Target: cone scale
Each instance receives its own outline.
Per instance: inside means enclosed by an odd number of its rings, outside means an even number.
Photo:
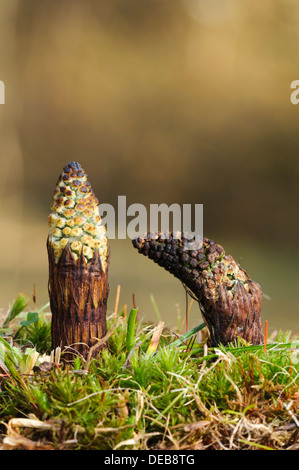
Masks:
[[[77,353],[86,358],[90,347],[96,344],[107,333],[106,318],[107,302],[109,291],[108,277],[109,259],[109,248],[105,228],[101,223],[101,218],[99,213],[98,202],[87,179],[87,175],[78,163],[70,162],[64,169],[57,182],[49,217],[50,232],[47,241],[47,246],[49,265],[49,293],[52,316],[51,330],[52,340],[52,350],[59,346],[65,351],[64,360],[72,360]]]
[[[209,342],[210,346],[226,345],[234,341],[239,337],[253,344],[259,344],[263,342],[261,315],[262,292],[260,286],[250,278],[246,272],[230,255],[226,255],[222,246],[209,239],[205,238],[199,241],[180,234],[166,233],[149,233],[133,240],[133,245],[137,250],[171,273],[183,283],[192,293],[198,302],[202,314],[210,334]]]

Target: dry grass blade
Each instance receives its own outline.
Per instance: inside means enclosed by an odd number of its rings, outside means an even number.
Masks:
[[[29,428],[33,430],[46,431],[52,430],[56,432],[59,428],[57,424],[46,422],[38,420],[34,415],[32,418],[12,418],[6,425],[6,435],[3,440],[2,446],[2,450],[22,449],[27,450],[50,450],[55,449],[53,445],[47,442],[47,443],[30,439],[19,432],[19,428]]]
[[[161,320],[155,328],[153,334],[152,339],[147,351],[147,354],[153,354],[157,350],[159,342],[164,326],[164,322],[162,321]]]
[[[118,319],[111,328],[110,330],[103,338],[99,339],[97,343],[91,347],[90,347],[86,362],[85,370],[87,373],[91,359],[93,356],[96,350],[100,348],[107,340],[112,334],[118,325],[123,319],[120,316]]]

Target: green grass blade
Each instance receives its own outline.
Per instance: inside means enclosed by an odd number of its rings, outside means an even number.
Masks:
[[[276,450],[267,446],[263,445],[253,442],[242,439],[239,439],[239,442],[249,445],[253,447],[254,447],[265,450]]]
[[[16,298],[10,309],[8,314],[3,323],[3,328],[7,328],[12,320],[21,313],[23,312],[23,311],[27,306],[29,302],[29,298],[23,294],[19,293]]]
[[[131,309],[128,319],[127,327],[126,346],[128,355],[133,348],[135,344],[135,325],[136,317],[138,312],[138,308],[134,309]]]
[[[189,339],[194,335],[204,328],[206,325],[207,324],[203,323],[199,325],[190,330],[184,334],[179,338],[170,344],[169,347],[176,347],[184,345],[184,342]]]
[[[153,295],[151,293],[150,298],[151,302],[155,311],[158,321],[162,321],[162,317],[159,310]]]

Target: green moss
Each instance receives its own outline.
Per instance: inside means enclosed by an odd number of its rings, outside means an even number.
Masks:
[[[289,333],[279,332],[273,342],[268,344],[266,353],[263,346],[252,346],[241,341],[228,347],[208,349],[206,356],[204,345],[195,341],[196,331],[183,335],[180,342],[169,330],[163,330],[156,353],[148,353],[155,325],[145,325],[134,321],[134,341],[128,350],[128,323],[122,311],[116,320],[114,314],[108,321],[108,329],[115,328],[108,341],[107,348],[88,363],[77,357],[72,365],[54,364],[47,370],[42,369],[41,353],[31,369],[29,360],[27,374],[23,374],[20,366],[22,361],[36,358],[36,351],[43,351],[44,339],[42,335],[31,336],[31,350],[13,341],[20,338],[20,328],[38,327],[40,319],[30,324],[16,325],[7,336],[7,330],[2,330],[1,344],[0,413],[1,422],[7,425],[12,418],[33,416],[49,426],[44,430],[26,428],[26,437],[35,443],[41,443],[56,449],[124,449],[173,448],[174,444],[180,449],[200,448],[207,449],[250,449],[256,447],[279,449],[291,448],[297,445],[292,437],[295,423],[292,414],[298,413],[298,389],[299,365],[296,360],[296,338]],[[5,448],[7,428],[3,425],[0,443]],[[38,316],[42,316],[41,326],[50,325],[47,315],[40,311]],[[24,431],[21,427],[18,431],[22,436]]]

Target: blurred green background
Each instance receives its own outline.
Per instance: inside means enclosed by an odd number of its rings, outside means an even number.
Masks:
[[[56,180],[64,165],[73,160],[81,162],[100,201],[116,205],[118,195],[127,195],[127,203],[198,203],[204,204],[204,235],[223,245],[262,287],[265,294],[262,318],[268,320],[270,332],[280,328],[298,331],[298,242],[299,107],[290,103],[290,83],[298,77],[299,10],[296,0],[112,0],[0,0],[0,79],[5,82],[6,104],[0,106],[0,159],[1,163],[0,208],[0,304],[3,315],[19,290],[31,296],[35,284],[39,306],[47,301],[47,217]],[[183,319],[185,309],[185,292],[179,281],[133,250],[130,240],[112,240],[109,312],[113,311],[117,286],[121,286],[120,307],[126,304],[131,308],[133,292],[142,316],[151,321],[157,320],[150,297],[152,293],[166,324],[175,327],[179,310]],[[199,308],[192,304],[189,325],[201,322]]]

